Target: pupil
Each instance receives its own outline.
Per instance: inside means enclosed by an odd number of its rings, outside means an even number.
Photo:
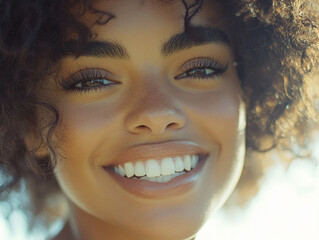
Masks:
[[[191,75],[205,75],[205,69],[195,69],[193,70],[192,70],[188,73]]]
[[[104,82],[103,81],[102,79],[93,79],[95,80],[91,80],[84,83],[85,87],[90,87],[94,86],[99,85]]]

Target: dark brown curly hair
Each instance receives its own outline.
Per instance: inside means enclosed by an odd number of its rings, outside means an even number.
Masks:
[[[51,140],[55,128],[59,121],[59,113],[54,107],[38,99],[34,90],[40,81],[44,81],[55,72],[61,58],[67,53],[69,35],[75,36],[74,47],[79,54],[95,36],[79,18],[88,11],[96,16],[96,24],[105,24],[115,16],[111,13],[95,9],[93,0],[23,0],[0,0],[0,201],[8,201],[10,194],[19,190],[21,186],[26,188],[30,201],[26,203],[29,207],[29,215],[40,216],[47,198],[60,190],[52,173],[55,163],[55,150]],[[225,14],[232,40],[235,57],[247,108],[247,133],[246,142],[247,150],[263,152],[278,146],[290,146],[300,140],[305,127],[316,121],[311,89],[314,83],[313,75],[318,69],[318,38],[319,16],[318,7],[315,2],[300,0],[226,0],[220,2],[224,6]],[[186,10],[184,22],[186,32],[196,40],[196,35],[191,30],[191,18],[201,9],[202,0],[194,1],[192,5],[188,1],[182,0]],[[31,133],[39,134],[42,140],[37,148],[30,150],[25,143],[25,139]],[[52,155],[39,157],[35,154],[43,145],[47,145]],[[36,113],[38,108],[45,108],[50,114],[39,119]],[[248,158],[244,174],[253,175],[250,165]],[[268,141],[265,145],[265,137]]]

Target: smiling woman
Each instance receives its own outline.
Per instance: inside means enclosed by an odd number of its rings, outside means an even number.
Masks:
[[[182,17],[177,18],[177,13],[185,11],[185,7],[179,2],[169,4],[146,2],[139,8],[139,14],[130,14],[138,2],[132,1],[101,1],[96,4],[99,9],[111,9],[116,18],[103,25],[95,25],[91,28],[97,38],[74,58],[70,52],[61,61],[57,76],[46,82],[37,95],[57,108],[62,119],[56,129],[60,133],[58,139],[66,139],[60,145],[64,158],[58,158],[54,173],[61,188],[70,200],[72,215],[77,216],[72,221],[76,233],[89,239],[106,235],[113,239],[125,239],[128,235],[132,239],[186,239],[194,236],[205,221],[207,209],[216,210],[228,196],[238,180],[243,163],[245,137],[244,132],[245,123],[239,125],[239,115],[245,115],[238,77],[235,69],[232,51],[225,27],[214,23],[209,17],[219,18],[215,12],[219,6],[215,3],[205,2],[202,10],[193,17],[191,30],[196,32],[197,40],[193,40],[184,31],[184,21]],[[94,17],[87,13],[87,19]]]
[[[305,127],[305,118],[311,123],[311,95],[307,88],[307,77],[315,67],[317,35],[317,18],[311,19],[310,5],[286,2],[289,9],[301,14],[292,21],[285,18],[287,12],[274,1],[267,4],[256,1],[187,1],[147,1],[133,0],[99,1],[26,1],[22,4],[12,1],[0,2],[1,112],[0,167],[8,180],[1,187],[1,196],[5,201],[18,184],[25,183],[31,200],[30,205],[35,217],[45,216],[47,199],[61,191],[68,201],[69,213],[64,229],[55,239],[99,240],[104,239],[193,239],[208,217],[222,206],[234,189],[242,172],[246,149],[263,150],[264,137],[270,136],[273,141],[270,148],[282,143],[292,144],[289,138],[282,140],[292,129],[282,122],[289,118],[289,123]],[[296,27],[308,31],[292,33]],[[282,32],[287,26],[292,29]]]

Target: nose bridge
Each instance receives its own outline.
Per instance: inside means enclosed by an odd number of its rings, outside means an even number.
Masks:
[[[179,108],[178,109],[177,103],[172,93],[169,92],[169,90],[164,88],[159,82],[155,83],[145,82],[137,92],[133,95],[135,100],[132,99],[130,112],[128,113],[126,121],[126,125],[129,131],[135,133],[150,132],[154,134],[160,134],[169,129],[178,129],[184,127],[185,121],[183,114]]]
[[[155,114],[157,112],[163,112],[172,108],[174,108],[173,99],[171,99],[170,94],[167,89],[165,89],[157,84],[144,84],[142,87],[138,103],[138,104],[142,111],[147,113],[147,112]]]

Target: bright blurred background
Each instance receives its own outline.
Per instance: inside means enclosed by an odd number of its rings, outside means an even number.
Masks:
[[[313,152],[310,158],[313,160],[295,159],[290,165],[286,165],[276,154],[271,155],[274,163],[264,173],[264,177],[257,183],[260,188],[258,193],[249,203],[244,206],[240,207],[231,206],[218,212],[217,214],[213,215],[199,234],[196,240],[231,240],[235,239],[256,240],[315,240],[319,240],[319,141],[312,145]],[[22,215],[18,213],[13,214],[9,221],[13,223],[13,231],[10,230],[6,220],[0,217],[0,240],[43,240],[44,238],[41,232],[34,233],[31,237],[26,235],[26,220]],[[61,228],[63,222],[56,222],[50,231],[52,234]]]
[[[314,161],[306,161],[303,159],[296,159],[288,167],[279,161],[274,165],[268,169],[260,184],[261,188],[257,196],[244,208],[237,208],[233,207],[229,209],[220,211],[216,216],[212,217],[200,233],[197,240],[231,240],[235,239],[256,240],[319,240],[319,141],[314,146]]]

